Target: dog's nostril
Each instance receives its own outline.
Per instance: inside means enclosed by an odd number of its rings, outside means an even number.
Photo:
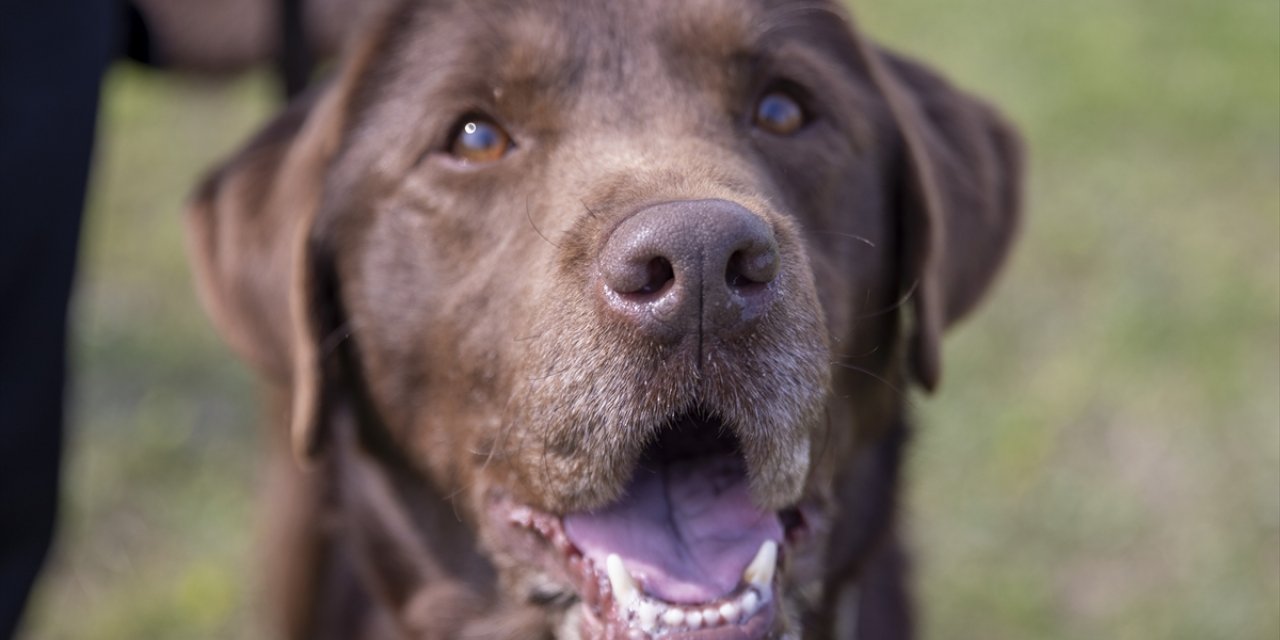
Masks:
[[[726,270],[725,279],[726,283],[731,290],[749,290],[769,283],[776,277],[779,265],[777,252],[771,246],[762,251],[752,250],[740,250],[733,253],[729,259]]]
[[[659,255],[651,258],[646,262],[637,261],[606,271],[606,283],[609,288],[626,298],[646,301],[660,297],[673,287],[675,278],[674,269],[671,260]]]
[[[646,264],[646,279],[644,284],[637,290],[631,293],[646,295],[656,294],[664,290],[674,279],[674,272],[671,262],[665,258],[660,256],[652,259]]]

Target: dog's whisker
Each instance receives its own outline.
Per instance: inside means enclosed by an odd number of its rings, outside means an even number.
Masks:
[[[516,336],[512,338],[512,342],[529,342],[537,340],[542,337],[544,332],[535,333],[524,335]]]
[[[444,499],[451,504],[452,509],[456,519],[461,522],[461,517],[457,509],[456,502],[456,498],[464,493],[474,485],[471,483],[462,483],[453,491],[445,495]]]
[[[481,464],[480,471],[486,470],[507,444],[507,440],[510,434],[514,429],[513,422],[511,418],[512,406],[515,399],[514,395],[508,396],[499,417],[498,440],[491,445],[487,454],[484,460]]]
[[[837,361],[833,361],[831,364],[848,370],[863,374],[883,384],[888,388],[893,391],[910,406],[913,406],[911,396],[882,376],[872,370],[862,367]]]
[[[908,290],[890,305],[884,308],[854,317],[854,321],[858,321],[878,317],[896,311],[910,301],[914,296],[918,289],[921,280],[918,277],[912,284]]]
[[[526,218],[531,228],[546,242],[557,249],[561,249],[561,246],[550,239],[538,228],[532,217],[531,212],[527,198],[526,197],[525,206],[525,210]]]
[[[525,379],[530,382],[541,382],[562,375],[566,372],[570,371],[575,367],[571,364],[568,364],[563,368],[556,370],[555,369],[547,371],[544,375],[536,376],[531,376]]]
[[[870,239],[860,235],[851,233],[831,230],[816,229],[812,231],[816,233],[841,237],[856,240],[872,248],[876,248],[876,244]]]
[[[353,333],[349,321],[345,321],[327,334],[320,342],[318,350],[321,358],[326,358],[334,353],[341,344],[350,338]]]
[[[879,352],[881,345],[877,344],[868,350],[855,354],[843,354],[841,353],[833,354],[838,362],[846,360],[855,360],[869,357]]]
[[[834,427],[830,407],[826,405],[823,409],[823,421],[826,428],[821,430],[820,439],[818,445],[821,452],[821,456],[819,460],[819,464],[824,464],[829,460],[828,456],[832,453],[832,447],[829,446]]]

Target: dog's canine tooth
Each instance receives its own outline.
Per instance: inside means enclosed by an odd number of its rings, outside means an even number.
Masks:
[[[765,540],[755,557],[745,569],[743,575],[744,580],[758,587],[767,588],[771,586],[776,568],[777,558],[777,543],[771,540]]]
[[[620,557],[616,554],[609,554],[606,559],[606,570],[615,601],[622,606],[627,606],[639,595],[639,591],[634,581],[627,571]]]

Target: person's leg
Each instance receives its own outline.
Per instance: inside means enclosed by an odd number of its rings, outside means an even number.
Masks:
[[[0,20],[0,638],[13,637],[32,585],[48,551],[56,520],[62,431],[67,303],[75,267],[80,222],[93,139],[100,78],[111,53],[116,6],[111,0],[41,0],[37,2],[6,2]]]

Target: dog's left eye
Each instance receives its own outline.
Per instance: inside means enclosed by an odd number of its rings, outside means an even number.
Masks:
[[[806,115],[804,110],[797,99],[785,90],[775,89],[761,97],[756,105],[753,120],[755,126],[776,135],[787,136],[795,133],[806,124]]]
[[[469,163],[487,163],[501,159],[513,147],[510,135],[500,126],[484,116],[470,116],[462,118],[449,143],[449,153],[455,157]]]

